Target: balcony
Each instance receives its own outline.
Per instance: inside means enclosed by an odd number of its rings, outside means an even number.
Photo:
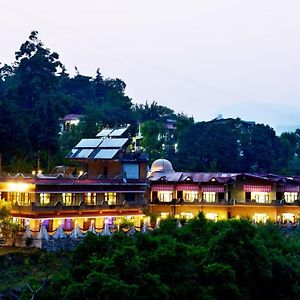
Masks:
[[[33,202],[29,205],[24,206],[17,203],[12,205],[12,210],[20,212],[51,212],[53,213],[57,212],[80,211],[94,211],[114,209],[122,209],[141,208],[145,206],[145,202],[130,202],[125,200],[121,203],[117,202],[117,203],[113,205],[109,205],[108,202],[103,200],[104,201],[99,201],[95,204],[91,204],[85,203],[83,201],[66,205],[59,201],[54,204],[41,205]]]
[[[256,200],[247,201],[239,199],[219,199],[215,201],[206,201],[202,199],[200,200],[196,199],[192,201],[187,201],[183,199],[172,199],[172,201],[168,202],[163,202],[156,198],[149,203],[152,205],[181,205],[185,206],[192,205],[219,206],[253,206],[300,206],[300,200],[295,200],[293,203],[289,203],[284,200],[271,200],[269,201],[264,203],[255,201]]]
[[[233,205],[233,201],[232,200],[220,199],[213,202],[206,201],[202,199],[201,200],[197,199],[195,199],[192,201],[187,201],[181,198],[177,199],[172,199],[172,201],[167,202],[159,201],[159,199],[157,198],[153,200],[152,201],[150,204],[159,205],[186,205],[184,206],[191,205]]]

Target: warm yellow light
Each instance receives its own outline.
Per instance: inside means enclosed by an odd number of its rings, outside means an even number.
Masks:
[[[83,171],[79,171],[79,175],[82,176],[83,175]]]
[[[24,192],[29,190],[29,185],[24,183],[8,183],[7,188],[8,191],[11,192]]]
[[[42,170],[38,170],[38,174],[41,175],[42,174]]]
[[[211,220],[216,222],[218,219],[218,214],[216,213],[211,213],[209,212],[205,214],[206,219]]]
[[[36,176],[34,175],[36,175],[36,171],[34,169],[32,172],[32,175]]]

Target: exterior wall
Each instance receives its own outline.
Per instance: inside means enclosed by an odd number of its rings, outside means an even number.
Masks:
[[[140,162],[140,167],[139,169],[140,173],[139,176],[140,174],[140,179],[142,180],[146,180],[147,178],[147,163],[145,162],[141,163]]]
[[[108,173],[107,174],[108,177],[112,178],[121,174],[122,174],[122,164],[118,161],[113,161],[96,160],[92,161],[89,161],[88,166],[88,176],[96,176],[103,175],[104,173],[104,168],[107,168]]]
[[[237,202],[245,202],[245,192],[243,190],[243,183],[237,183],[234,187],[232,186],[227,189],[230,191],[231,191],[231,199],[233,199]]]

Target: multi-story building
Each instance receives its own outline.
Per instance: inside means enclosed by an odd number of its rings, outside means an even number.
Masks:
[[[92,225],[99,231],[104,228],[104,224],[116,226],[125,220],[129,221],[137,227],[141,226],[146,210],[162,218],[169,216],[180,218],[191,218],[197,216],[198,212],[203,212],[208,219],[217,220],[246,217],[256,222],[276,221],[287,222],[295,222],[299,220],[300,214],[299,196],[300,188],[300,177],[295,176],[291,177],[268,174],[231,173],[174,172],[171,162],[164,159],[155,160],[148,173],[148,158],[145,153],[134,151],[135,147],[128,136],[127,127],[116,129],[104,129],[93,139],[83,139],[72,149],[68,156],[71,160],[75,160],[80,163],[81,167],[77,172],[52,175],[37,174],[28,176],[20,175],[0,177],[0,197],[11,204],[12,208],[11,213],[14,218],[34,231],[38,231],[42,223],[50,233],[54,231],[61,225],[64,230],[71,231],[77,225],[86,231]]]
[[[113,225],[119,223],[125,218],[138,226],[144,214],[143,209],[145,205],[144,193],[147,187],[147,169],[148,157],[145,153],[131,152],[130,147],[131,140],[127,136],[128,127],[116,129],[105,129],[100,132],[95,139],[82,139],[67,156],[71,159],[79,161],[82,167],[76,174],[68,174],[46,175],[40,174],[25,176],[21,174],[0,178],[0,188],[1,198],[12,204],[11,215],[25,225],[30,225],[30,230],[38,231],[42,222],[49,231],[55,231],[60,224],[65,230],[71,230],[76,224],[83,229],[88,229],[92,222],[96,228],[103,228],[105,223]]]
[[[150,210],[161,217],[171,216],[189,218],[195,217],[201,210],[208,219],[219,220],[231,218],[249,218],[256,222],[277,221],[283,222],[289,220],[293,223],[300,218],[299,194],[300,188],[300,182],[299,177],[289,177],[270,174],[228,173],[203,173],[199,172],[193,173],[175,172],[170,162],[164,159],[161,159],[154,162],[150,170],[148,179],[150,186],[149,192],[150,204]]]

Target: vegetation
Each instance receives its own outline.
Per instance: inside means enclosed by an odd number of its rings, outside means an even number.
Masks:
[[[47,49],[39,39],[37,31],[33,31],[15,54],[15,63],[0,65],[0,171],[15,172],[28,172],[40,168],[50,172],[55,165],[70,164],[64,157],[81,138],[94,137],[103,126],[115,126],[131,124],[132,136],[137,132],[138,124],[141,124],[143,139],[142,146],[150,155],[150,162],[157,158],[163,157],[171,160],[175,170],[196,171],[212,171],[277,172],[293,174],[300,172],[300,128],[293,133],[285,133],[278,137],[273,129],[264,124],[253,124],[237,119],[194,123],[194,119],[182,114],[177,114],[171,109],[155,102],[140,104],[133,104],[131,99],[125,94],[126,83],[119,79],[104,78],[98,67],[94,77],[82,75],[76,67],[76,76],[71,77],[60,60],[58,54]],[[62,134],[59,134],[59,118],[71,113],[84,115],[79,125]],[[169,131],[166,124],[171,120],[176,124],[176,129]]]
[[[62,254],[52,254],[37,250],[15,256],[11,254],[0,257],[2,295],[13,300],[12,293],[27,299],[31,298],[34,289],[36,299],[180,299],[298,299],[300,284],[299,232],[286,234],[273,224],[255,226],[246,220],[234,220],[215,222],[208,221],[201,215],[189,221],[179,229],[176,220],[161,221],[160,228],[146,234],[137,234],[131,238],[123,233],[117,233],[112,236],[96,236],[90,233],[73,252]]]

